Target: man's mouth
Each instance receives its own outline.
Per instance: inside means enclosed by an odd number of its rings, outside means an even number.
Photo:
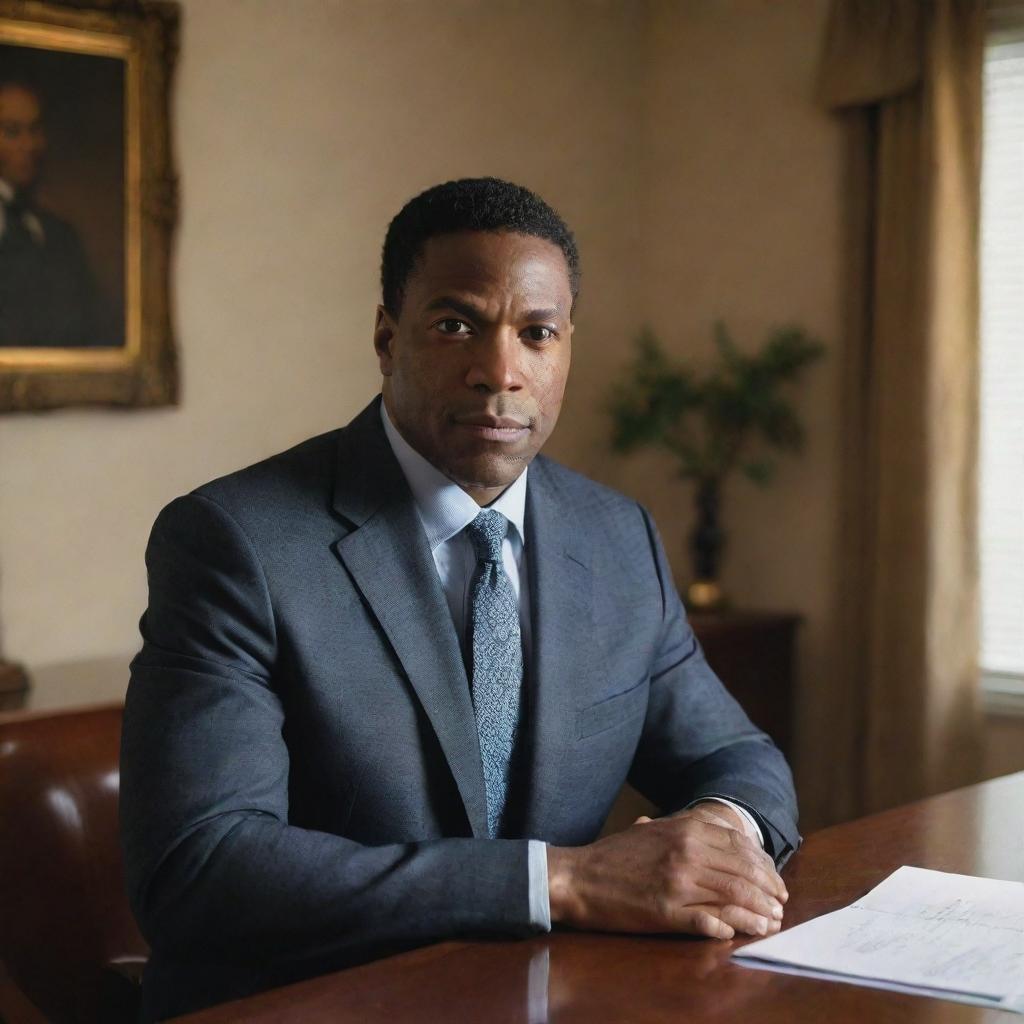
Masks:
[[[461,429],[483,440],[509,443],[519,440],[530,433],[529,421],[518,417],[496,416],[485,414],[472,414],[454,417],[454,423]]]

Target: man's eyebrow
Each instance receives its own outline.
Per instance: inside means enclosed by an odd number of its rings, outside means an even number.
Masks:
[[[482,310],[470,304],[450,296],[439,296],[426,305],[425,311],[444,310],[450,309],[470,318],[479,318],[483,316]]]
[[[451,296],[439,296],[427,304],[425,311],[445,310],[449,309],[471,318],[480,319],[484,318],[484,312],[470,303],[455,298]],[[521,319],[531,321],[551,320],[559,318],[562,312],[556,307],[532,309],[522,315]]]

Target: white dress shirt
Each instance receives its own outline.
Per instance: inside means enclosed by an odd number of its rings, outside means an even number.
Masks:
[[[469,494],[442,473],[408,443],[393,425],[382,402],[380,408],[384,431],[412,493],[461,644],[465,648],[469,586],[477,563],[469,537],[463,532],[482,509]],[[518,599],[524,665],[528,665],[531,651],[530,603],[525,544],[525,506],[528,468],[488,508],[502,514],[512,526],[502,545],[503,566]],[[528,856],[530,920],[540,930],[549,931],[551,926],[546,847],[543,841],[530,839]],[[756,822],[745,809],[725,799],[713,798],[738,812],[747,826],[746,831],[763,846],[763,838]]]
[[[9,215],[7,207],[15,198],[15,188],[4,179],[0,178],[0,239],[5,234]],[[21,221],[38,246],[45,242],[45,232],[41,222],[33,212],[27,210],[21,213]]]

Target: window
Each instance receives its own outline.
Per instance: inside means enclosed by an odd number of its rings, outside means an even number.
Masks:
[[[981,370],[979,535],[981,567],[981,666],[987,691],[1024,700],[1024,4],[997,4],[984,65],[984,128],[981,217]]]

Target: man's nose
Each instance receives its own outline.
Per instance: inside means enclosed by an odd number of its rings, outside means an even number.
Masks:
[[[481,336],[471,350],[471,360],[465,381],[469,387],[495,393],[520,390],[523,385],[522,373],[519,361],[522,354],[522,348],[517,335],[511,332],[497,331]]]

